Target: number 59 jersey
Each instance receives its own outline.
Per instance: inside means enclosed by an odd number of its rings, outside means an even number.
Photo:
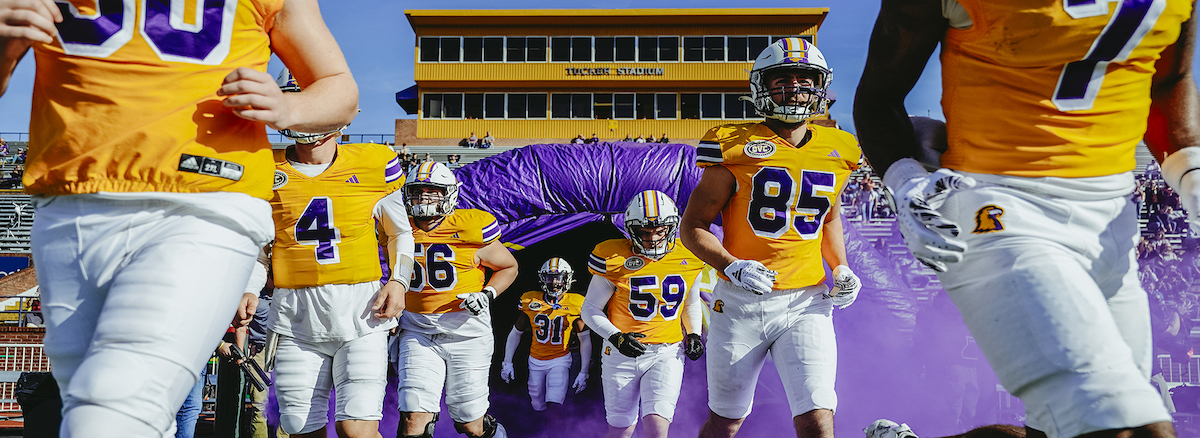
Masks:
[[[634,253],[628,239],[612,239],[599,243],[590,255],[588,263],[589,271],[610,281],[616,288],[607,306],[606,314],[613,325],[623,332],[638,332],[647,336],[639,341],[649,344],[674,343],[683,340],[682,319],[685,315],[684,302],[688,291],[697,280],[705,264],[681,243],[657,261]]]
[[[756,260],[779,273],[774,289],[790,289],[812,286],[825,280],[821,247],[823,225],[850,173],[858,167],[861,152],[853,135],[840,130],[809,124],[810,140],[800,148],[794,147],[761,123],[721,125],[708,131],[700,142],[697,152],[697,165],[701,167],[720,165],[728,169],[736,179],[737,189],[721,213],[724,230],[723,246],[738,259]]]
[[[273,197],[271,203],[276,235],[272,259],[276,287],[293,289],[332,284],[354,284],[378,280],[382,277],[374,211],[379,200],[400,188],[403,180],[402,166],[395,152],[386,146],[371,144],[338,144],[336,160],[323,172],[315,177],[309,177],[295,170],[286,159],[284,150],[275,151],[276,166]]]
[[[499,238],[501,234],[499,224],[493,215],[485,211],[473,209],[456,209],[431,231],[424,231],[414,225],[413,230],[415,244],[413,273],[406,299],[405,313],[436,314],[464,311],[459,306],[462,300],[455,297],[460,293],[481,291],[485,283],[485,267],[476,261],[475,253]]]
[[[544,299],[544,293],[540,291],[530,291],[522,295],[517,308],[525,313],[533,330],[533,341],[530,348],[530,357],[540,360],[550,360],[569,354],[569,345],[573,332],[574,322],[581,318],[581,310],[585,296],[574,293],[564,293],[556,304],[549,304]]]

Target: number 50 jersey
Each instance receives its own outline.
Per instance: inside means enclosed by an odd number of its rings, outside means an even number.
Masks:
[[[724,230],[723,245],[734,257],[758,261],[778,273],[774,289],[791,289],[815,285],[825,280],[821,246],[823,225],[850,173],[858,167],[861,152],[853,135],[840,130],[809,124],[810,140],[802,147],[795,147],[761,123],[719,125],[707,132],[700,142],[697,152],[697,165],[703,167],[722,165],[736,177],[737,189],[721,213]]]
[[[276,227],[276,241],[272,257],[275,283],[276,287],[293,289],[331,284],[354,284],[378,280],[382,277],[374,211],[379,200],[400,188],[403,180],[402,168],[395,152],[386,146],[370,144],[338,145],[336,160],[323,172],[315,177],[309,177],[297,171],[288,163],[283,150],[275,151],[276,167],[274,183],[274,196],[271,201],[273,217]]]
[[[616,289],[608,303],[606,313],[611,322],[622,332],[638,332],[647,336],[639,341],[649,344],[672,343],[683,341],[682,317],[686,317],[684,306],[685,297],[703,269],[704,263],[681,244],[657,261],[633,253],[629,239],[610,239],[597,245],[589,257],[588,266],[591,273],[601,276],[615,285]]]

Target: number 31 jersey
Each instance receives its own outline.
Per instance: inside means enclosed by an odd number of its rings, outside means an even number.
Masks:
[[[499,238],[501,234],[499,224],[494,216],[485,211],[473,209],[456,209],[431,231],[424,231],[414,225],[413,230],[416,247],[414,253],[415,263],[409,291],[406,295],[405,313],[436,314],[465,311],[458,306],[463,302],[455,296],[460,293],[481,291],[484,285],[484,267],[475,260],[475,253]]]
[[[796,148],[761,123],[721,125],[708,131],[700,142],[697,152],[697,164],[701,167],[720,165],[728,169],[736,179],[737,189],[721,213],[724,231],[723,246],[738,259],[756,260],[778,273],[774,289],[791,289],[815,285],[825,280],[821,246],[823,225],[850,173],[858,167],[861,151],[852,135],[841,130],[808,124],[811,139],[802,147]]]
[[[569,354],[569,346],[575,321],[581,318],[581,312],[584,296],[576,293],[565,293],[561,296],[556,304],[550,304],[544,300],[544,293],[540,291],[531,291],[523,294],[518,304],[518,308],[528,316],[533,332],[533,341],[530,348],[530,357],[540,360],[550,360]]]
[[[588,266],[591,274],[603,276],[617,287],[608,303],[606,312],[610,321],[622,332],[637,332],[646,335],[640,342],[651,344],[680,342],[683,338],[684,299],[703,269],[704,263],[680,243],[673,250],[657,261],[635,254],[632,250],[630,241],[625,239],[611,239],[598,244],[589,257]]]
[[[346,144],[337,146],[336,160],[324,171],[315,177],[309,177],[294,169],[285,157],[285,150],[275,151],[276,167],[274,183],[274,196],[271,201],[276,237],[272,258],[275,287],[294,289],[332,284],[354,284],[378,280],[382,277],[374,211],[379,200],[400,188],[403,180],[402,167],[396,153],[386,146],[371,144]]]

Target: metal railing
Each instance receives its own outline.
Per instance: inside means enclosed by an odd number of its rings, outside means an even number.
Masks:
[[[32,310],[31,301],[41,298],[36,296],[29,296],[25,297],[9,297],[18,299],[18,304],[16,309],[0,309],[0,325],[15,325],[21,327],[34,326],[39,327],[43,326],[42,312],[39,310]]]
[[[21,372],[50,372],[50,363],[43,351],[43,344],[0,344],[0,412],[15,412],[20,411],[20,407],[16,400],[17,381]]]

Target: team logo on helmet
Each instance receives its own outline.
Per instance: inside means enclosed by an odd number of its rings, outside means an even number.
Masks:
[[[976,226],[972,233],[980,234],[1005,230],[1000,218],[1004,213],[1003,209],[995,205],[987,205],[976,211],[975,218]]]
[[[624,267],[629,270],[634,271],[640,269],[645,266],[646,262],[643,258],[637,256],[633,256],[626,259],[624,263]]]
[[[772,156],[776,149],[774,143],[766,140],[755,140],[746,144],[744,148],[745,153],[748,157],[760,159],[766,158]]]
[[[278,169],[274,171],[273,183],[272,190],[277,190],[283,187],[287,184],[289,180],[287,174],[283,171]]]

